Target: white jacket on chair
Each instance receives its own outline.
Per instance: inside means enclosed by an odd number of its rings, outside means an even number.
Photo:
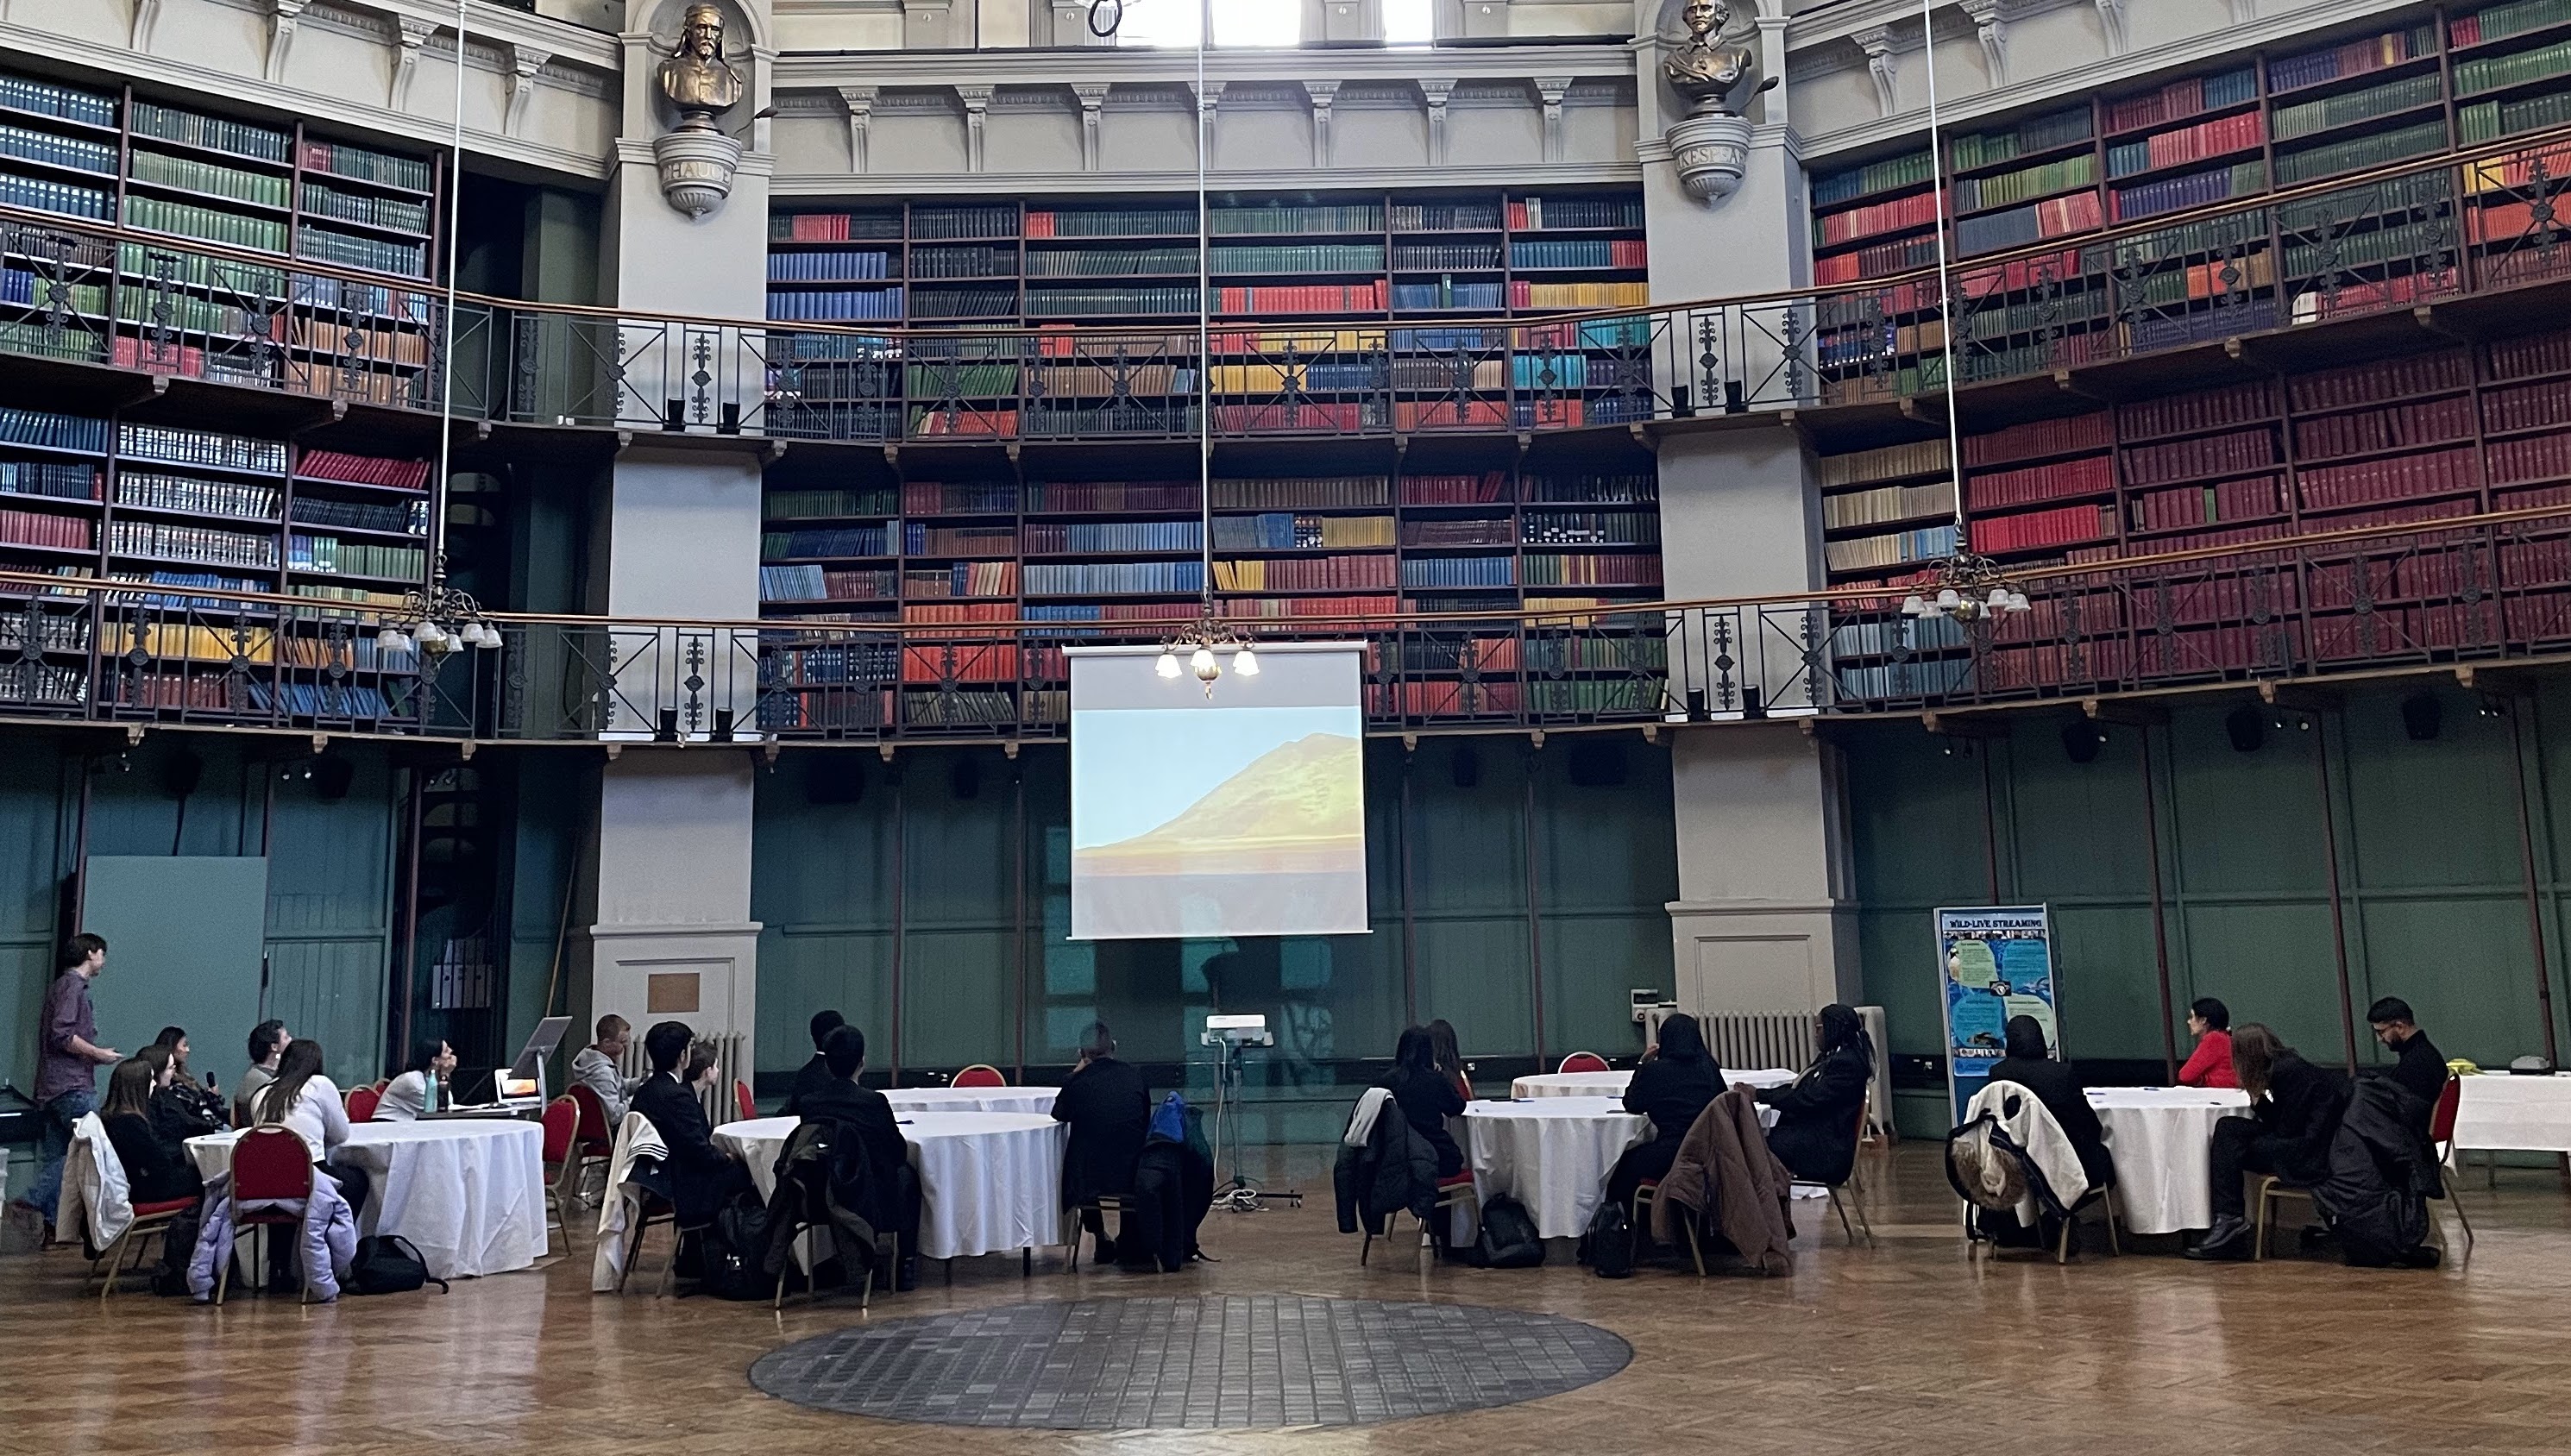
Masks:
[[[630,1198],[627,1192],[636,1159],[667,1160],[667,1146],[650,1120],[639,1112],[628,1112],[621,1123],[611,1156],[606,1189],[602,1202],[593,1262],[592,1287],[594,1292],[612,1292],[617,1288],[630,1253],[629,1238],[640,1229],[628,1229],[629,1206],[639,1206],[641,1190],[638,1185]]]

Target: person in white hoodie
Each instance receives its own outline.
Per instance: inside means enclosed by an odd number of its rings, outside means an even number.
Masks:
[[[348,1139],[350,1127],[339,1088],[322,1072],[324,1054],[316,1041],[298,1040],[289,1043],[280,1057],[275,1080],[253,1097],[253,1109],[256,1127],[279,1126],[301,1137],[320,1173],[334,1179],[350,1210],[363,1211],[371,1180],[367,1171],[336,1160],[335,1155]]]

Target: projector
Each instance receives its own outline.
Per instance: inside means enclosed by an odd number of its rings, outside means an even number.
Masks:
[[[1201,1037],[1201,1044],[1211,1047],[1228,1046],[1236,1049],[1251,1047],[1274,1047],[1275,1036],[1268,1031],[1265,1015],[1209,1015],[1206,1020],[1206,1029]]]

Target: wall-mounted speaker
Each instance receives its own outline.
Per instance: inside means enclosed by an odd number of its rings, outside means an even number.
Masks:
[[[2067,758],[2073,763],[2086,764],[2095,761],[2100,754],[2105,736],[2095,723],[2083,718],[2065,726],[2060,735],[2062,746]]]
[[[1451,774],[1453,785],[1459,789],[1471,789],[1478,785],[1481,775],[1481,767],[1477,750],[1469,743],[1460,742],[1455,745],[1451,761]]]
[[[334,802],[344,799],[351,790],[356,766],[351,758],[335,753],[324,753],[314,760],[312,775],[313,791],[317,799]]]
[[[2442,724],[2442,702],[2435,694],[2423,692],[2404,699],[2398,706],[2406,736],[2413,741],[2430,741],[2439,737]]]
[[[1567,776],[1574,786],[1597,788],[1622,786],[1627,781],[1627,763],[1623,744],[1611,738],[1593,738],[1572,743],[1567,756]]]
[[[2224,720],[2224,729],[2232,747],[2237,751],[2246,753],[2256,751],[2263,745],[2267,727],[2264,715],[2257,708],[2243,707],[2228,714]]]
[[[805,754],[804,786],[806,801],[811,804],[852,804],[862,800],[866,779],[863,754],[851,751],[824,751]]]
[[[159,775],[160,786],[166,795],[174,799],[186,799],[194,793],[202,782],[205,766],[203,758],[192,750],[182,748],[168,755],[162,762]]]

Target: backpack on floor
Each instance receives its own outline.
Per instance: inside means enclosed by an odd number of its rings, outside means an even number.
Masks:
[[[448,1292],[448,1281],[432,1277],[415,1246],[399,1235],[379,1234],[359,1238],[345,1286],[349,1293],[367,1295],[415,1291],[432,1282],[443,1292]]]
[[[1608,1278],[1629,1278],[1634,1270],[1635,1234],[1626,1206],[1611,1199],[1603,1201],[1591,1220],[1581,1242],[1580,1256],[1598,1276]]]
[[[1517,1201],[1503,1197],[1494,1199],[1481,1211],[1479,1231],[1474,1248],[1473,1262],[1485,1267],[1505,1268],[1538,1266],[1544,1262],[1545,1249],[1542,1237],[1528,1213]]]
[[[765,1271],[765,1255],[769,1241],[770,1218],[767,1209],[753,1195],[745,1193],[719,1211],[711,1226],[700,1234],[702,1269],[700,1284],[702,1291],[725,1299],[760,1300],[771,1298],[774,1288],[773,1277]]]

